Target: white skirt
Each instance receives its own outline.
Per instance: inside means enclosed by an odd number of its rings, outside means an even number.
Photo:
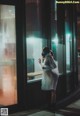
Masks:
[[[57,85],[58,81],[58,76],[54,75],[52,72],[48,71],[44,71],[42,77],[42,82],[41,89],[44,90],[56,90]]]

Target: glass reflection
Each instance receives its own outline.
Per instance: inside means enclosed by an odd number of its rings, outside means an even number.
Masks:
[[[37,79],[41,77],[42,76],[37,74],[40,74],[41,68],[39,65],[38,60],[41,56],[41,54],[43,47],[47,46],[47,40],[43,38],[42,39],[41,28],[41,24],[40,9],[40,0],[33,0],[29,1],[31,0],[26,0],[26,41],[27,51],[26,49],[27,53],[26,52],[27,56],[27,66],[28,80]]]
[[[33,37],[29,37],[25,40],[28,40],[26,41],[27,47],[27,73],[33,72],[37,72],[41,71],[41,67],[39,65],[38,60],[41,56],[43,46],[44,48],[47,44],[47,41],[45,40],[40,39],[42,38]],[[27,79],[30,79],[38,78],[41,76],[35,76],[37,77],[31,76],[31,77]]]
[[[65,22],[65,34],[66,48],[66,71],[68,74],[71,70],[71,64],[72,60],[71,62],[72,52],[72,33],[71,35],[70,30],[69,23],[67,22]]]
[[[17,103],[17,92],[16,85],[17,87],[16,82],[16,44],[15,29],[15,8],[14,6],[6,5],[0,5],[0,105],[4,106],[8,105],[12,105]]]

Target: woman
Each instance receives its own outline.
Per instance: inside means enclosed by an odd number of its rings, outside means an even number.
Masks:
[[[55,60],[54,59],[52,51],[49,51],[51,50],[47,47],[45,47],[42,52],[42,58],[43,58],[42,62],[40,58],[39,60],[39,64],[40,62],[43,71],[42,84],[41,88],[43,89],[41,90],[49,91],[51,95],[51,100],[50,101],[51,103],[49,104],[54,105],[56,101],[56,89],[59,75],[54,72],[54,68],[55,70],[57,68],[57,64]]]

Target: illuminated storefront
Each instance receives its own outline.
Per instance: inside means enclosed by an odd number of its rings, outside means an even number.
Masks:
[[[47,46],[53,50],[54,56],[55,58],[58,62],[59,71],[60,75],[59,81],[57,89],[57,101],[59,101],[61,100],[74,91],[78,84],[77,67],[77,59],[76,33],[76,13],[75,15],[76,10],[75,6],[71,5],[56,4],[56,0],[55,1],[51,0],[51,4],[49,0],[46,1],[46,6],[43,4],[45,4],[45,0],[43,1],[37,0],[39,1],[34,0],[31,2],[30,2],[26,0],[26,26],[27,52],[27,79],[29,92],[28,95],[29,96],[32,94],[32,97],[27,97],[29,98],[28,99],[29,104],[33,104],[32,103],[35,105],[35,102],[39,99],[41,103],[41,98],[36,94],[38,93],[34,93],[32,87],[33,87],[36,92],[37,90],[39,95],[41,93],[41,97],[42,95],[41,91],[37,89],[36,90],[36,86],[38,88],[39,87],[42,76],[41,68],[40,67],[38,63],[38,60],[41,55],[42,49],[46,46]],[[31,99],[33,99],[34,102],[31,103]],[[34,95],[36,97],[34,98],[33,98]],[[35,15],[32,14],[34,13]],[[32,13],[31,11],[32,9]]]

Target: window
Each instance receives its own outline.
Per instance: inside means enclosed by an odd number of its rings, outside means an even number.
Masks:
[[[17,89],[16,80],[17,82],[16,75],[16,44],[15,29],[15,8],[14,6],[6,5],[0,5],[0,105],[6,106],[7,105],[12,105],[17,103]]]
[[[46,45],[47,47],[47,40],[44,38],[42,38],[41,31],[41,26],[40,28],[41,22],[40,13],[40,9],[39,4],[40,6],[40,1],[38,0],[34,0],[30,1],[26,0],[26,43],[27,49],[26,47],[27,51],[26,49],[27,53],[26,52],[27,56],[27,72],[28,80],[32,80],[40,78],[42,73],[41,70],[42,70],[38,62],[38,60],[41,56],[42,50]]]
[[[71,61],[72,47],[72,36],[69,29],[69,25],[67,21],[65,24],[65,32],[66,36],[65,34],[66,47],[66,71],[67,73],[71,71]]]

